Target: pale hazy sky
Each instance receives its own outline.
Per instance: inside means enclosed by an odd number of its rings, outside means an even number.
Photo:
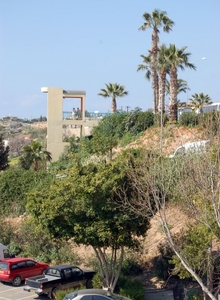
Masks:
[[[116,82],[125,86],[129,93],[127,97],[118,99],[118,108],[129,106],[131,110],[138,106],[144,110],[152,107],[152,94],[151,83],[144,78],[144,72],[137,72],[137,66],[142,62],[140,54],[147,55],[151,44],[151,30],[137,31],[143,23],[142,15],[146,12],[150,13],[155,9],[164,10],[175,23],[173,31],[168,34],[161,31],[160,38],[161,43],[169,44],[174,43],[177,47],[188,46],[187,51],[192,53],[190,61],[196,65],[197,71],[187,70],[179,73],[179,77],[188,81],[190,89],[189,98],[192,94],[202,92],[209,95],[213,102],[220,102],[219,96],[220,84],[220,42],[219,38],[220,20],[220,0],[188,0],[182,1],[170,0],[9,0],[0,0],[0,118],[9,115],[27,118],[43,116],[47,116],[47,95],[41,93],[41,87],[60,87],[67,90],[86,90],[86,109],[91,112],[95,111],[106,112],[111,109],[111,99],[101,97],[97,95],[106,83],[112,83]],[[67,101],[62,109],[69,110],[76,105]],[[187,95],[183,93],[178,98],[182,101],[186,101]]]

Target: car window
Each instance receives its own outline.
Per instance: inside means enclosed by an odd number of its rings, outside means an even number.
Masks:
[[[6,263],[0,262],[0,269],[3,270],[7,270],[8,268],[8,264]]]
[[[60,271],[56,269],[50,268],[48,269],[47,269],[46,273],[47,275],[51,275],[56,277],[60,277]]]
[[[26,266],[26,262],[19,262],[18,261],[17,266],[20,270],[20,268],[25,268]]]
[[[36,262],[32,261],[26,261],[27,267],[32,267],[36,265]]]
[[[91,300],[95,298],[91,298],[93,297],[89,295],[86,295],[82,297],[81,300]]]
[[[9,269],[14,270],[18,268],[17,264],[14,264],[9,267],[11,268]]]
[[[76,267],[73,267],[71,271],[72,271],[72,275],[75,276],[81,276],[83,272],[82,270]]]
[[[65,269],[64,271],[64,275],[66,278],[70,278],[72,274],[71,271],[71,269]]]

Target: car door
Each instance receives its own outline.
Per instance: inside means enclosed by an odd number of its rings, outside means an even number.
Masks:
[[[31,260],[27,260],[26,263],[27,267],[27,271],[28,277],[30,277],[34,276],[39,275],[41,274],[41,270],[38,265],[37,262]]]
[[[87,281],[84,275],[84,273],[80,268],[76,267],[72,267],[71,270],[72,286],[73,287],[79,287],[80,285],[84,285],[84,286],[86,285],[86,281]]]

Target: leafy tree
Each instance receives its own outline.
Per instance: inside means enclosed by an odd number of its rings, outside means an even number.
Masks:
[[[20,165],[25,169],[31,169],[29,168],[33,165],[34,170],[38,172],[39,168],[46,169],[46,163],[51,161],[52,159],[50,152],[47,151],[43,149],[43,147],[41,143],[37,141],[33,141],[32,140],[31,145],[25,145],[23,148],[23,153],[21,157],[20,158]]]
[[[126,212],[119,209],[118,202],[121,197],[127,201],[133,197],[133,187],[127,177],[126,161],[120,157],[118,160],[106,164],[98,165],[89,164],[84,166],[77,164],[69,171],[68,177],[61,181],[57,181],[48,188],[34,193],[29,194],[29,199],[27,207],[29,213],[45,228],[47,228],[55,239],[61,239],[73,237],[77,244],[91,245],[93,248],[98,261],[101,274],[107,285],[110,290],[114,290],[120,273],[124,255],[125,247],[134,248],[139,245],[138,237],[144,235],[149,225],[148,219],[144,219],[136,216],[130,210],[128,205]]]
[[[53,181],[53,176],[46,171],[42,171],[36,172],[33,170],[25,170],[13,167],[11,167],[0,175],[0,199],[1,205],[0,214],[6,214],[10,213],[12,214],[19,215],[25,212],[25,207],[27,199],[27,195],[31,190],[41,186],[44,183],[46,186],[52,179]]]
[[[177,83],[178,75],[177,70],[179,69],[184,70],[184,67],[188,67],[193,69],[197,69],[196,68],[193,64],[189,62],[189,56],[192,54],[185,51],[187,47],[185,46],[179,49],[173,44],[170,44],[170,45],[165,54],[166,58],[170,65],[170,91],[169,96],[170,94],[169,109],[169,120],[172,122],[177,120],[177,101],[178,87]]]
[[[151,14],[147,13],[143,13],[144,24],[138,29],[140,30],[144,30],[144,31],[149,28],[153,28],[152,37],[152,44],[150,52],[151,73],[152,77],[152,86],[154,93],[154,113],[157,113],[158,105],[158,98],[159,90],[158,81],[157,64],[158,46],[159,38],[158,36],[159,32],[159,28],[161,28],[162,27],[164,32],[168,32],[173,29],[172,28],[174,24],[172,20],[167,17],[167,13],[164,11],[157,10],[155,9]]]
[[[106,89],[101,89],[101,92],[97,94],[105,98],[108,97],[112,97],[112,102],[111,109],[112,113],[115,113],[117,110],[117,105],[116,98],[119,97],[123,97],[127,95],[128,95],[128,91],[125,90],[125,86],[117,84],[118,83],[111,83],[107,84],[104,85],[106,85]]]
[[[137,134],[144,131],[148,128],[152,126],[154,123],[154,114],[151,112],[142,112],[142,110],[140,108],[136,107],[135,109],[131,111],[127,114],[126,115],[123,121],[124,132],[127,133],[129,132],[133,134]]]
[[[91,141],[93,152],[93,153],[98,154],[106,155],[106,153],[111,161],[113,153],[113,148],[117,146],[118,145],[119,137],[121,134],[120,124],[119,121],[124,119],[125,115],[126,114],[113,114],[111,115],[103,118],[103,120],[99,122],[98,126],[94,127],[93,131],[92,132],[92,136],[93,136]]]
[[[9,146],[5,146],[2,135],[0,137],[0,171],[2,171],[6,170],[9,166],[9,159],[8,161],[9,153]]]
[[[203,107],[207,105],[212,104],[212,102],[210,97],[207,93],[206,95],[203,93],[198,93],[200,94],[195,93],[196,94],[192,95],[192,98],[188,100],[192,101],[188,104],[193,108],[194,111],[199,110],[199,112],[203,113]]]

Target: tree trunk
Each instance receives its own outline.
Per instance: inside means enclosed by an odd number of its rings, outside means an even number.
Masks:
[[[112,106],[111,110],[112,108],[112,113],[115,113],[117,111],[117,107],[116,98],[113,98],[112,101]]]
[[[170,94],[169,111],[169,120],[170,122],[174,122],[177,121],[178,110],[177,109],[177,71],[176,67],[172,67],[171,69],[170,84]]]

